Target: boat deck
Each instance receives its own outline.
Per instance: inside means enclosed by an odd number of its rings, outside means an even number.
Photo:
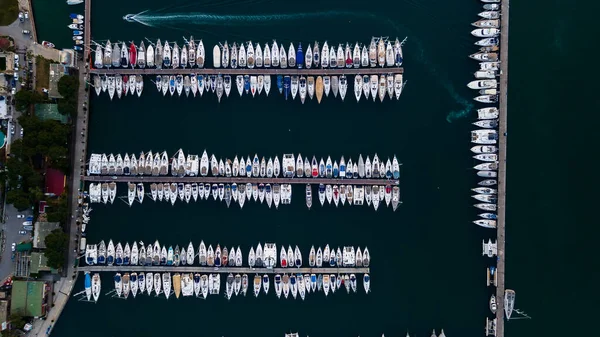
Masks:
[[[369,68],[313,68],[309,69],[285,68],[256,68],[252,69],[242,68],[209,68],[157,69],[152,68],[138,69],[121,68],[95,69],[91,69],[90,73],[95,74],[118,75],[116,74],[141,75],[187,75],[191,74],[202,75],[217,75],[221,74],[236,75],[311,75],[315,76],[324,75],[357,75],[386,74],[390,73],[395,74],[403,74],[403,67],[371,67]]]
[[[290,274],[294,273],[311,274],[365,274],[370,273],[370,268],[361,267],[317,268],[312,268],[308,267],[302,268],[275,268],[271,269],[265,268],[235,267],[221,267],[219,268],[203,266],[113,266],[96,265],[80,267],[77,269],[82,272],[118,272],[122,271],[131,272],[177,272],[200,273],[206,274],[211,273],[220,273],[273,274]]]
[[[142,183],[203,183],[230,184],[234,183],[238,184],[254,183],[258,184],[262,183],[267,184],[317,184],[332,185],[337,184],[346,185],[399,185],[399,180],[377,179],[361,179],[307,178],[266,178],[230,177],[190,177],[160,176],[85,176],[82,180],[90,182],[119,182]]]

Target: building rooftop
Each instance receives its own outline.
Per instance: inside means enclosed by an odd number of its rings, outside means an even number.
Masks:
[[[13,283],[11,299],[11,312],[17,312],[25,316],[38,317],[43,316],[45,313],[43,299],[44,301],[45,283],[41,281],[14,281]]]
[[[45,245],[45,240],[46,236],[56,229],[60,228],[60,222],[36,222],[34,228],[34,233],[33,244],[34,248],[42,249],[47,247]]]
[[[66,176],[59,170],[50,168],[46,170],[45,181],[45,193],[54,196],[58,196],[63,194],[66,183]]]
[[[49,73],[49,81],[48,98],[61,98],[63,97],[59,94],[57,85],[60,78],[63,76],[68,74],[68,67],[62,64],[56,64],[54,63],[49,65],[50,68]]]
[[[8,118],[8,114],[6,97],[4,96],[0,96],[0,119],[4,119]]]
[[[30,273],[34,274],[38,274],[41,272],[48,272],[54,273],[58,272],[54,269],[47,266],[47,259],[43,253],[37,252],[33,252],[32,254],[31,252],[30,263]]]

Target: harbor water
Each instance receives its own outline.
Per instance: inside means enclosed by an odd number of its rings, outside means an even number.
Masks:
[[[485,287],[485,269],[495,261],[481,255],[481,239],[495,238],[495,232],[473,225],[477,212],[469,189],[476,185],[469,135],[475,117],[473,93],[466,87],[478,65],[466,56],[475,51],[469,31],[482,7],[478,1],[379,1],[377,7],[368,8],[359,0],[321,2],[314,0],[286,3],[268,0],[173,1],[165,8],[165,2],[150,0],[143,2],[93,1],[92,40],[99,41],[183,40],[183,36],[203,39],[208,52],[217,41],[290,42],[367,42],[372,36],[409,37],[404,47],[404,79],[408,82],[399,101],[355,102],[350,89],[345,102],[326,98],[319,106],[315,101],[286,101],[276,93],[255,98],[232,96],[218,104],[213,94],[202,98],[162,97],[147,78],[142,98],[129,96],[110,102],[107,94],[91,99],[88,153],[137,153],[150,150],[201,154],[204,149],[218,157],[238,155],[280,156],[284,153],[353,158],[377,153],[381,159],[396,155],[401,162],[401,205],[396,213],[383,206],[377,212],[367,207],[305,207],[303,186],[294,186],[292,203],[275,211],[249,201],[242,210],[211,200],[187,204],[154,203],[149,199],[133,208],[118,200],[112,205],[95,204],[87,230],[88,242],[137,240],[185,245],[190,241],[241,247],[244,252],[258,242],[298,245],[304,251],[314,246],[368,246],[371,253],[371,294],[308,294],[305,301],[277,299],[273,292],[257,299],[211,296],[207,300],[142,296],[122,300],[103,295],[95,306],[72,297],[51,333],[56,336],[128,336],[200,335],[209,337],[255,335],[278,337],[289,331],[312,336],[398,336],[407,333],[429,336],[431,329],[444,329],[447,336],[482,336],[492,288]],[[576,160],[582,150],[570,147],[581,138],[555,139],[556,134],[576,132],[558,126],[573,124],[584,103],[555,96],[555,103],[538,98],[562,91],[564,97],[591,93],[590,88],[565,88],[557,78],[574,68],[568,65],[570,48],[583,48],[565,37],[575,33],[567,17],[557,23],[551,36],[528,16],[536,10],[536,17],[555,17],[566,11],[566,1],[542,7],[517,1],[511,7],[511,29],[507,230],[507,287],[516,290],[516,307],[526,311],[534,320],[516,320],[506,325],[506,333],[511,336],[583,334],[583,327],[547,324],[579,320],[583,314],[555,306],[575,307],[584,312],[593,308],[576,297],[586,295],[586,280],[574,274],[585,266],[576,260],[575,243],[598,235],[598,229],[580,228],[578,233],[565,230],[575,222],[586,223],[585,215],[572,219],[576,201],[565,196],[583,192],[583,185],[571,185],[564,178],[566,170],[584,169]],[[72,45],[68,13],[83,11],[83,6],[66,6],[63,1],[33,0],[38,38],[68,49]],[[147,25],[123,21],[123,15],[144,12]],[[103,273],[102,294],[113,289],[112,274]],[[528,60],[547,50],[548,59]],[[575,128],[591,132],[591,122]],[[83,277],[79,278],[76,291],[83,290]],[[119,195],[125,195],[125,185],[119,185]],[[540,160],[554,158],[551,166]]]

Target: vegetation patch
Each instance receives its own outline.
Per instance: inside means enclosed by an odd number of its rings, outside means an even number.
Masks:
[[[71,131],[69,125],[65,125],[55,120],[42,120],[34,115],[22,115],[18,120],[25,131],[24,138],[13,141],[11,148],[11,155],[7,158],[5,170],[0,173],[0,180],[7,181],[9,189],[6,195],[7,203],[12,204],[20,211],[30,208],[38,202],[46,199],[43,192],[44,174],[46,168],[50,167],[61,170],[65,174],[69,168],[68,149],[68,141]],[[58,204],[51,210],[63,213],[62,205]],[[57,219],[63,216],[59,213]]]
[[[45,241],[46,248],[44,254],[47,259],[47,266],[56,269],[61,269],[64,265],[66,253],[68,248],[69,236],[68,234],[64,233],[62,229],[56,229],[46,236]]]
[[[7,26],[13,23],[18,17],[19,9],[18,0],[0,0],[0,26]]]
[[[58,100],[58,110],[62,115],[66,115],[72,118],[76,118],[77,114],[78,95],[79,85],[79,81],[78,77],[70,75],[65,75],[58,80],[57,87],[59,93],[63,98]]]
[[[50,64],[53,62],[41,56],[36,56],[36,74],[35,87],[37,91],[41,93],[43,88],[49,88],[49,78]]]

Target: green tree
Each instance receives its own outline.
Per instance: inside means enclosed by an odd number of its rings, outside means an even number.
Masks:
[[[19,111],[26,111],[34,104],[43,102],[44,98],[38,92],[25,90],[20,90],[14,95],[15,103],[15,108]]]
[[[29,194],[22,189],[12,189],[6,193],[7,203],[12,204],[19,211],[24,211],[30,208],[31,204],[29,198]]]
[[[47,265],[52,268],[58,269],[63,268],[66,256],[66,252],[68,248],[69,236],[60,229],[56,229],[46,236],[45,241],[46,248],[44,252],[47,259]]]
[[[73,118],[75,118],[77,114],[77,108],[76,101],[75,103],[72,99],[64,98],[63,99],[59,99],[57,105],[58,112],[63,115],[69,116]]]
[[[79,82],[78,78],[74,76],[69,75],[65,75],[60,78],[57,84],[58,91],[63,98],[68,99],[72,99],[76,98],[78,94]]]

